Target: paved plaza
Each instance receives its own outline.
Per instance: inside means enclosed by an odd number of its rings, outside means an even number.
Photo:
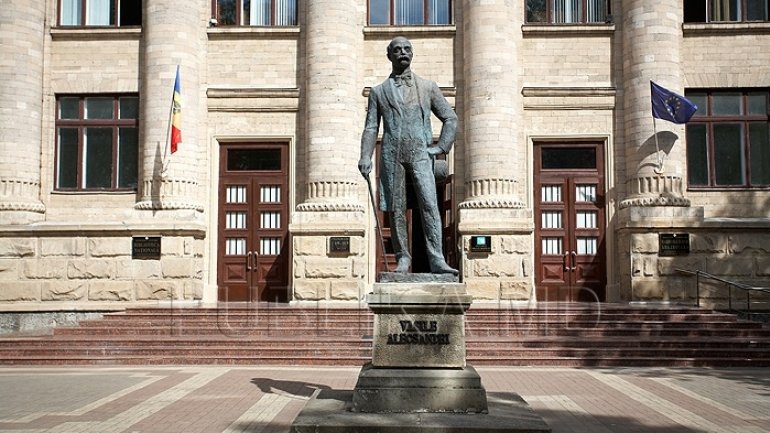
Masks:
[[[288,432],[292,421],[317,389],[353,389],[359,368],[181,366],[174,367],[0,368],[0,431],[19,433],[119,433],[181,433]],[[487,391],[513,391],[519,393],[546,421],[556,433],[656,432],[660,433],[710,432],[753,433],[770,432],[770,369],[682,369],[648,368],[596,369],[478,367]]]

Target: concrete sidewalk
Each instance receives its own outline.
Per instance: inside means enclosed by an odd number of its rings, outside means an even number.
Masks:
[[[358,373],[358,368],[184,366],[176,367],[98,368],[0,368],[0,431],[22,433],[45,432],[146,433],[288,432],[290,424],[314,390],[321,388],[353,389]],[[716,432],[751,433],[770,432],[770,369],[639,369],[499,368],[478,367],[487,391],[513,391],[521,394],[557,433],[653,432],[657,433]]]

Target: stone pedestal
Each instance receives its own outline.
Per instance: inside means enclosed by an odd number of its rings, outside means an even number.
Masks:
[[[421,282],[433,275],[407,274],[403,278],[411,277],[414,282],[407,280],[398,283],[382,282],[374,284],[373,292],[367,295],[368,307],[375,313],[372,362],[362,369],[353,394],[351,411],[373,413],[450,412],[463,413],[486,413],[488,409],[485,391],[476,370],[466,365],[464,315],[473,300],[466,292],[465,285],[457,282]],[[384,275],[379,280],[390,281],[392,276]]]
[[[324,390],[313,397],[292,425],[292,432],[428,432],[551,432],[546,423],[516,394],[495,395],[489,402],[479,375],[474,368],[466,364],[464,316],[472,301],[463,284],[446,277],[420,274],[382,275],[366,299],[371,310],[375,313],[372,362],[363,367],[353,392]]]

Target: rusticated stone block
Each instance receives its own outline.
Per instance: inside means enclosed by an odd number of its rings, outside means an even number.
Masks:
[[[631,251],[634,253],[658,253],[658,234],[654,233],[648,233],[646,234],[633,234],[631,240],[632,244]]]
[[[352,273],[353,277],[358,278],[365,277],[369,269],[369,265],[368,261],[364,258],[352,258]]]
[[[665,290],[665,283],[660,280],[637,280],[632,280],[632,292],[633,300],[661,300],[668,299]]]
[[[82,281],[48,281],[42,283],[42,301],[77,301],[83,299],[87,292],[87,282],[80,280]]]
[[[305,278],[344,278],[352,276],[352,261],[346,258],[340,258],[314,259],[307,259],[305,263]]]
[[[757,276],[770,276],[770,257],[755,257],[755,267]]]
[[[531,299],[532,295],[532,285],[526,281],[504,281],[500,283],[501,289],[500,291],[502,300],[527,301]]]
[[[362,299],[363,289],[362,283],[358,281],[332,281],[331,284],[330,295],[330,299],[335,300],[357,300]]]
[[[93,301],[129,301],[133,300],[133,282],[123,281],[125,282],[105,281],[92,281],[88,283],[88,300]]]
[[[185,239],[181,238],[166,237],[162,238],[161,252],[163,256],[170,256],[181,257],[185,256]]]
[[[185,281],[183,289],[184,293],[183,294],[185,300],[199,300],[203,298],[203,290],[204,286],[202,281]]]
[[[703,270],[703,262],[701,258],[685,256],[683,257],[662,257],[657,260],[657,271],[659,276],[680,276],[685,275],[676,271],[676,269],[688,270],[692,271]]]
[[[706,272],[718,276],[739,276],[748,277],[752,276],[754,264],[754,259],[748,256],[742,257],[728,256],[720,258],[711,258],[706,263]]]
[[[729,244],[728,248],[728,252],[735,254],[741,254],[747,251],[760,251],[766,253],[770,253],[770,235],[757,233],[748,233],[746,234],[741,234],[731,235],[728,240]]]
[[[656,265],[657,261],[657,257],[643,257],[643,272],[644,276],[649,277],[655,275],[655,271],[657,267]]]
[[[526,256],[522,258],[522,276],[526,278],[532,275],[533,270],[533,266],[531,258],[528,256]]]
[[[35,255],[35,240],[31,239],[19,239],[8,238],[4,239],[0,239],[0,257],[31,257]]]
[[[294,238],[294,254],[301,256],[325,256],[327,248],[327,238],[324,236],[298,236]]]
[[[14,281],[12,282],[0,281],[0,301],[41,301],[41,283],[38,281]]]
[[[193,260],[186,258],[164,258],[160,261],[163,278],[189,278],[193,277]]]
[[[367,250],[366,251],[367,244],[364,240],[364,238],[359,236],[350,236],[350,254],[356,256],[363,256],[366,254]]]
[[[18,280],[19,276],[19,272],[18,270],[20,261],[17,259],[0,259],[0,281],[14,281]]]
[[[67,257],[81,257],[85,255],[86,243],[84,238],[44,238],[40,240],[42,258],[43,257],[58,256]]]
[[[28,279],[62,279],[66,278],[68,261],[65,259],[41,259],[39,260],[33,259],[23,261],[22,270],[23,276]]]
[[[690,236],[691,253],[726,253],[728,242],[727,236],[720,234],[701,234],[697,233]]]
[[[311,301],[324,300],[328,298],[327,294],[329,287],[329,283],[325,281],[312,281],[303,279],[301,280],[295,280],[293,287],[294,291],[294,300],[309,300]]]
[[[158,279],[162,277],[161,261],[155,260],[128,260],[126,265],[130,265],[131,277],[138,280],[151,279]]]
[[[521,260],[518,256],[504,255],[494,255],[486,259],[479,259],[474,261],[475,263],[474,269],[476,277],[520,277],[521,264]]]
[[[468,294],[472,295],[475,300],[498,300],[500,293],[500,282],[496,279],[474,279],[467,282],[467,290]]]
[[[632,273],[634,277],[644,276],[648,277],[655,275],[656,263],[655,265],[657,259],[649,256],[644,256],[636,255],[632,257]]]
[[[503,236],[500,240],[500,252],[506,254],[528,254],[532,251],[531,238],[527,236]]]
[[[91,257],[108,257],[131,256],[131,238],[92,238],[87,241],[88,251]]]
[[[105,260],[96,260],[78,259],[76,260],[69,260],[67,267],[67,276],[71,279],[109,279],[113,278],[115,271],[114,262]]]
[[[187,238],[185,241],[185,255],[189,255],[191,254],[195,257],[204,257],[205,249],[205,244],[204,240],[200,239],[191,238]]]
[[[158,281],[136,281],[135,286],[135,292],[136,300],[168,300],[175,299],[175,294],[178,292],[177,287],[178,287],[177,282],[163,280]]]
[[[293,275],[295,279],[299,279],[304,277],[305,273],[305,259],[301,258],[295,257],[293,261]]]

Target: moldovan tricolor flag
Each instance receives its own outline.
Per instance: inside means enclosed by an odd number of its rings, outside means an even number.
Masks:
[[[181,130],[181,92],[180,75],[179,64],[177,67],[172,104],[171,135],[170,148],[172,154],[176,152],[178,148],[178,144],[182,141]]]

